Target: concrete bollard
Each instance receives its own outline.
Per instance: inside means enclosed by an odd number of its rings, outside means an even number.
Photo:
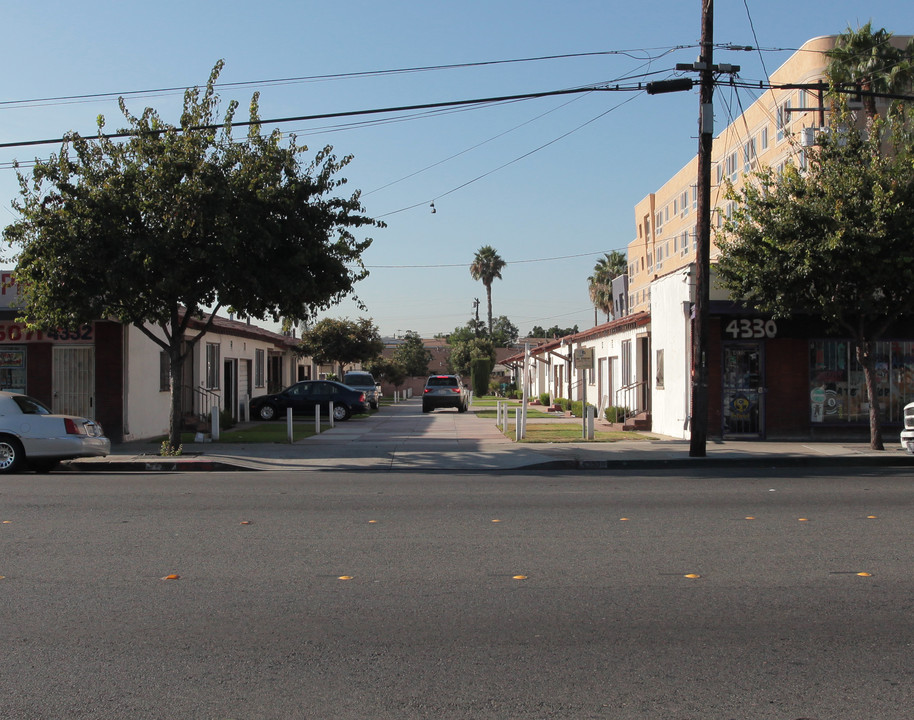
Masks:
[[[290,406],[286,411],[287,433],[288,442],[292,444],[294,440],[293,435],[293,414],[292,409]]]

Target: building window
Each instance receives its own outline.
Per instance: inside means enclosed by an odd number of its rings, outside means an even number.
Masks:
[[[265,350],[261,349],[255,349],[255,373],[254,382],[256,388],[264,387],[265,383]]]
[[[206,353],[205,359],[206,363],[205,373],[206,389],[219,389],[219,384],[220,346],[216,343],[207,343],[205,351]]]
[[[656,349],[655,372],[656,389],[664,389],[664,349]]]
[[[777,141],[780,142],[784,140],[787,134],[790,121],[790,116],[791,100],[788,98],[784,103],[777,108],[776,118],[777,126]]]
[[[159,378],[160,388],[160,392],[170,392],[170,365],[169,356],[166,351],[160,351],[160,374]]]
[[[760,137],[760,141],[761,149],[764,151],[768,149],[769,141],[769,133],[767,125],[761,130]]]
[[[863,370],[857,361],[853,343],[849,340],[821,340],[810,342],[809,376],[810,380],[810,420],[817,424],[855,423],[866,424],[869,420],[869,403]],[[901,423],[904,419],[904,406],[914,395],[914,341],[881,341],[874,343],[874,368],[876,376],[876,392],[880,415],[886,422]]]

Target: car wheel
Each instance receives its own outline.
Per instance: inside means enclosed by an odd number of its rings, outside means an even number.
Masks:
[[[333,419],[339,422],[348,420],[351,416],[351,412],[348,406],[341,404],[335,404],[333,408]]]
[[[0,439],[0,473],[11,473],[16,472],[23,463],[25,454],[21,444],[17,439],[9,436],[2,436]]]
[[[422,412],[424,413],[428,413],[432,411],[432,409],[430,406],[423,404],[422,408]]]
[[[376,410],[378,410],[379,406],[379,404],[378,402],[374,402],[370,404],[371,409]]]
[[[266,421],[273,420],[277,415],[277,409],[273,405],[265,404],[258,409],[258,414],[261,419]]]
[[[468,408],[466,404],[461,404],[463,405],[458,406],[458,412],[462,413],[467,412]]]
[[[33,460],[28,463],[31,470],[37,473],[42,474],[48,473],[59,465],[59,460]]]

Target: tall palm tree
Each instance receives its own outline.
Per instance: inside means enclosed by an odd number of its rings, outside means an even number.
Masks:
[[[883,29],[873,30],[870,21],[855,31],[849,25],[845,32],[838,36],[834,49],[828,51],[829,63],[827,73],[831,82],[837,85],[859,85],[861,90],[870,93],[896,93],[910,90],[914,74],[914,39],[902,50],[891,43],[892,34]],[[876,98],[871,95],[863,95],[863,105],[866,116],[871,119],[877,115]]]
[[[588,277],[589,295],[595,309],[604,312],[608,321],[613,313],[612,280],[617,277],[626,273],[627,269],[626,257],[621,252],[614,250],[598,260],[594,267],[594,274]]]
[[[476,252],[473,262],[470,266],[470,272],[473,279],[482,281],[486,289],[488,304],[488,328],[490,337],[493,329],[493,321],[491,287],[494,279],[502,279],[501,271],[507,264],[492,246],[483,246]]]

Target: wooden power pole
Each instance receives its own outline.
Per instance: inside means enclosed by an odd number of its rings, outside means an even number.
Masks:
[[[692,392],[690,457],[705,457],[708,431],[709,390],[708,352],[710,285],[709,276],[710,272],[711,190],[711,169],[713,134],[713,0],[701,0],[702,8],[700,51],[699,61],[696,68],[699,72],[700,87],[699,142],[698,156],[697,219],[696,291],[692,341]]]

